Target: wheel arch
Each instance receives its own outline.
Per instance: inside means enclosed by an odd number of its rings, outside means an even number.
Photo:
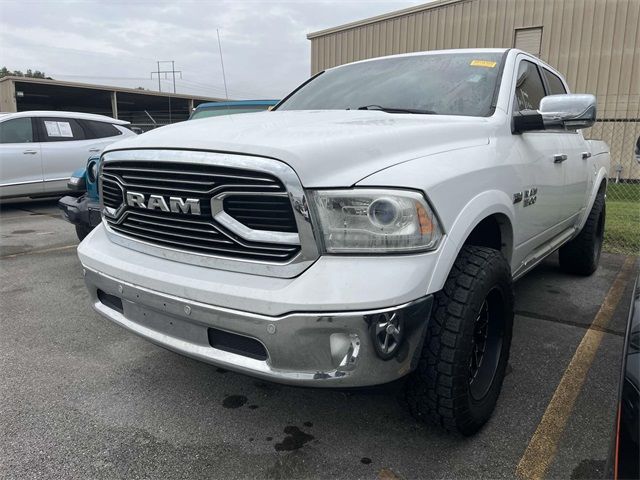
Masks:
[[[578,232],[582,230],[586,222],[590,212],[593,207],[594,202],[597,195],[601,193],[606,193],[606,189],[608,185],[608,176],[606,168],[600,167],[595,177],[588,201],[579,224]]]
[[[483,246],[500,250],[511,265],[514,245],[514,228],[515,212],[512,201],[505,192],[492,190],[480,194],[470,200],[457,217],[446,235],[434,270],[431,276],[428,288],[428,293],[433,293],[442,289],[451,269],[463,246],[468,245]]]

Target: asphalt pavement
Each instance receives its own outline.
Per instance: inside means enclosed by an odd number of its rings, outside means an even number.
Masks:
[[[9,202],[0,209],[0,478],[273,478],[512,478],[570,362],[621,269],[625,257],[603,254],[598,272],[587,279],[561,273],[553,256],[516,284],[516,317],[509,369],[498,405],[490,422],[476,436],[466,439],[414,421],[399,401],[402,382],[380,387],[345,391],[287,387],[262,381],[191,360],[153,345],[100,318],[90,307],[75,249],[77,241],[73,227],[61,219],[53,201]],[[556,445],[547,478],[598,478],[603,473],[613,427],[623,335],[632,286],[628,283],[607,327]]]

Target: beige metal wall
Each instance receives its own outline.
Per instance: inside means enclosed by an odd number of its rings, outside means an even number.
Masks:
[[[17,106],[15,96],[15,86],[14,82],[10,81],[4,81],[0,83],[0,112],[17,112]]]
[[[622,176],[628,178],[640,178],[640,167],[633,157],[634,134],[639,134],[640,106],[640,0],[443,0],[436,2],[308,35],[311,42],[311,69],[313,73],[338,65],[368,58],[407,52],[454,48],[514,47],[515,29],[542,26],[541,58],[564,74],[572,91],[595,93],[598,99],[598,118],[607,120],[618,119],[623,133],[614,128],[593,128],[592,135],[598,134],[612,146],[612,151],[619,152],[614,161],[622,163],[624,170]]]

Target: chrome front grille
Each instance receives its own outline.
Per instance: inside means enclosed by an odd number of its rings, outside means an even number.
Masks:
[[[225,212],[241,223],[253,229],[283,232],[297,232],[295,220],[289,199],[286,197],[255,195],[235,195],[225,198],[223,203]]]
[[[102,197],[104,204],[104,206],[109,207],[114,209],[118,209],[122,204],[124,202],[123,191],[120,185],[116,180],[109,177],[104,177],[101,179],[102,185]]]
[[[220,196],[225,213],[249,229],[262,231],[296,233],[297,229],[293,210],[284,185],[278,178],[268,173],[206,164],[194,164],[181,162],[113,161],[103,163],[101,175],[101,193],[105,208],[105,219],[110,229],[120,234],[147,243],[188,252],[241,259],[275,262],[287,262],[298,254],[301,245],[247,240],[217,221],[212,210],[212,198]],[[178,211],[164,211],[160,209],[150,209],[124,203],[129,191],[144,195],[147,199],[153,195],[168,199],[174,197],[194,199],[199,202],[199,215],[189,214]]]

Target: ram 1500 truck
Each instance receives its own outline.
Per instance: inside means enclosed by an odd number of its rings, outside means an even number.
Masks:
[[[106,148],[98,175],[104,221],[79,245],[78,252],[94,310],[112,321],[158,345],[205,362],[272,381],[318,387],[350,387],[386,383],[406,376],[406,400],[413,415],[469,436],[488,420],[496,403],[507,367],[514,314],[513,282],[557,249],[561,268],[573,274],[588,275],[596,270],[602,247],[609,152],[605,143],[585,140],[580,130],[594,123],[597,106],[593,95],[573,95],[559,72],[525,52],[513,49],[477,49],[424,52],[366,60],[322,71],[295,90],[269,112],[212,118],[164,127]]]

